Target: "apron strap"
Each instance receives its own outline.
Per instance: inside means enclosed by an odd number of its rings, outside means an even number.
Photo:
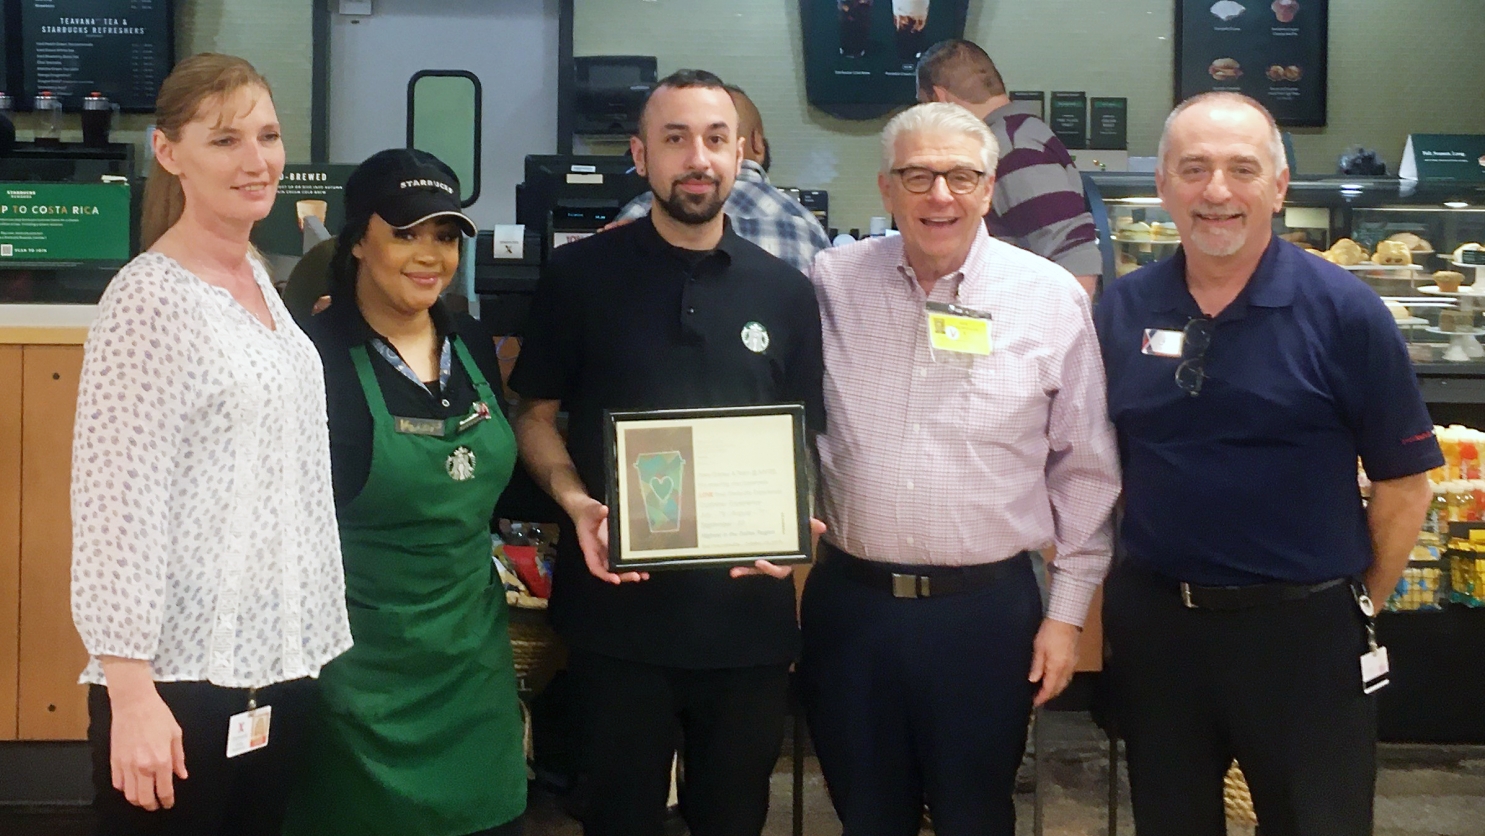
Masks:
[[[392,419],[369,359],[369,355],[365,345],[357,345],[350,348],[350,354],[369,409],[376,424],[390,424]]]
[[[479,367],[470,354],[462,339],[456,335],[451,335],[455,351],[459,358],[482,400],[494,411],[498,406],[493,390]]]

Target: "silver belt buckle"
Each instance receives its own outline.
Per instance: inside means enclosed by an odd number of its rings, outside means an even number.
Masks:
[[[1186,582],[1180,582],[1180,588],[1183,602],[1185,607],[1193,609],[1197,608],[1192,599],[1190,584]]]
[[[892,595],[897,598],[919,598],[919,576],[908,574],[892,573]],[[926,594],[926,577],[924,583],[924,594]]]

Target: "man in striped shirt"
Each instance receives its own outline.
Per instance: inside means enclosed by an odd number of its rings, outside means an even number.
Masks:
[[[741,89],[733,85],[725,85],[739,114],[739,135],[744,141],[744,158],[724,208],[737,234],[806,273],[816,253],[830,246],[826,232],[814,215],[796,200],[773,186],[768,180],[767,171],[771,162],[771,151],[763,132],[761,117],[756,107]],[[650,214],[653,195],[648,190],[630,202],[619,215],[613,225],[629,222]]]
[[[981,47],[967,40],[947,40],[932,46],[921,58],[917,68],[919,102],[947,102],[963,106],[987,123],[1001,147],[991,208],[985,219],[990,234],[1049,259],[1071,272],[1091,295],[1102,267],[1092,216],[1088,210],[1080,176],[1067,149],[1043,120],[1029,114],[1012,112],[1005,85],[992,60]]]

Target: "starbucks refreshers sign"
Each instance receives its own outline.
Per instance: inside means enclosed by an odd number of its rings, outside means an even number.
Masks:
[[[51,268],[84,264],[105,264],[122,265],[130,258],[130,189],[127,183],[94,184],[72,183],[13,182],[0,184],[0,268],[34,266]]]

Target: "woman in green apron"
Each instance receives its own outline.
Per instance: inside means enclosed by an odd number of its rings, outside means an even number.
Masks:
[[[332,266],[332,305],[306,328],[324,359],[336,502],[354,647],[322,670],[320,713],[284,831],[291,836],[387,834],[429,836],[519,833],[526,785],[522,732],[503,590],[490,557],[489,519],[516,461],[513,437],[493,388],[500,383],[493,346],[473,318],[452,316],[439,299],[457,268],[461,235],[474,236],[474,224],[460,212],[458,179],[442,162],[423,152],[398,148],[373,155],[352,174],[344,189],[346,217]]]

